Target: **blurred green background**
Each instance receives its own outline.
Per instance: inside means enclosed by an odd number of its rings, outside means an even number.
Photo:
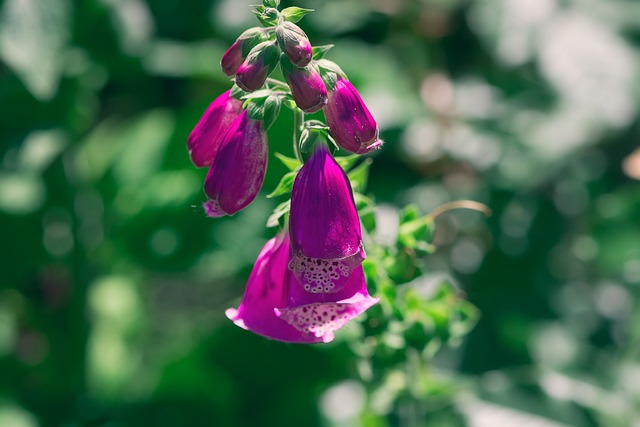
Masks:
[[[263,226],[277,202],[260,196],[248,209],[231,218],[210,220],[201,213],[203,171],[192,168],[185,147],[187,136],[210,101],[231,85],[218,66],[221,55],[244,29],[257,25],[246,0],[0,0],[0,427],[151,426],[305,426],[640,427],[640,153],[640,1],[629,0],[302,0],[296,5],[317,9],[300,23],[314,44],[337,44],[328,56],[346,71],[377,118],[386,144],[373,163],[368,191],[380,205],[379,224],[392,224],[400,206],[414,202],[425,213],[450,200],[471,199],[488,204],[495,214],[487,220],[474,212],[454,211],[439,218],[435,241],[439,251],[424,260],[429,279],[450,276],[482,314],[470,335],[425,362],[401,341],[396,347],[408,362],[378,361],[381,376],[369,376],[352,342],[359,325],[347,326],[330,345],[300,346],[269,341],[237,328],[223,316],[226,307],[236,306],[256,255],[273,232]],[[286,109],[269,133],[271,149],[291,156],[291,113]],[[264,192],[273,190],[286,168],[271,157]],[[406,381],[415,375],[424,380],[425,388],[417,394]]]

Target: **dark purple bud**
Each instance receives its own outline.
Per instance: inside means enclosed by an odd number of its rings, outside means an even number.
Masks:
[[[250,119],[245,109],[235,120],[229,128],[216,155],[205,181],[204,189],[209,199],[204,205],[205,211],[209,216],[216,217],[227,215],[232,215],[249,205],[255,198],[259,192],[264,180],[267,165],[268,151],[267,136],[262,121]]]
[[[360,223],[354,201],[350,183],[345,173],[333,158],[324,143],[316,143],[312,154],[298,173],[293,184],[289,225],[293,254],[290,266],[305,291],[313,293],[329,293],[338,292],[344,285],[351,273],[365,258]]]
[[[242,65],[238,69],[236,75],[236,84],[245,91],[252,92],[262,87],[268,76],[273,70],[277,64],[279,57],[279,49],[276,43],[268,41],[259,44],[253,48]]]
[[[318,71],[312,66],[308,66],[304,68],[293,67],[284,57],[282,62],[282,70],[285,78],[291,90],[292,95],[297,106],[306,113],[313,113],[323,108],[327,102],[327,91],[324,83]]]
[[[380,147],[383,143],[378,137],[379,132],[377,124],[355,88],[348,80],[338,77],[334,89],[329,91],[327,104],[324,109],[325,118],[331,133],[339,146],[346,150],[356,154],[365,154]]]
[[[312,47],[305,32],[292,22],[284,21],[276,28],[276,35],[279,46],[293,64],[299,67],[304,67],[309,64],[312,58]]]
[[[251,49],[264,40],[267,36],[263,28],[251,28],[240,35],[238,38],[224,54],[221,61],[221,66],[224,73],[229,76],[232,76],[236,74],[239,67],[241,66]]]
[[[242,111],[243,101],[231,97],[230,91],[226,91],[215,99],[207,108],[189,136],[187,145],[190,157],[196,167],[210,166],[212,163],[227,131],[235,119],[239,116]]]

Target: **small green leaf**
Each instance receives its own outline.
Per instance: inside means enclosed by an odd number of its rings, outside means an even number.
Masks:
[[[318,60],[323,59],[330,49],[331,49],[336,45],[330,44],[330,45],[316,46],[315,45],[312,49],[312,56],[314,60]]]
[[[280,153],[276,152],[275,155],[290,171],[294,171],[303,165],[297,160],[298,159],[288,157],[283,155]]]
[[[304,129],[301,135],[300,140],[300,149],[303,153],[307,153],[311,151],[311,150],[315,144],[322,136],[320,132],[314,129]]]
[[[276,8],[261,6],[257,6],[253,8],[253,12],[261,23],[266,27],[269,27],[277,25],[279,14]]]
[[[364,161],[348,173],[348,176],[351,182],[353,189],[361,192],[365,190],[368,179],[368,174],[372,159],[365,159]]]
[[[308,9],[296,7],[289,7],[282,10],[281,14],[285,20],[290,22],[295,23],[299,21],[307,14],[314,11],[313,9]]]
[[[279,6],[280,0],[263,0],[263,3],[264,7],[269,8],[276,8]]]
[[[293,110],[298,107],[297,106],[294,100],[289,98],[288,98],[284,100],[283,105],[288,108],[292,110]]]
[[[246,99],[244,98],[248,93],[243,90],[235,84],[234,84],[231,89],[231,96],[236,99]]]
[[[415,220],[421,217],[421,214],[418,207],[414,203],[406,206],[401,210],[400,215],[400,224],[403,224],[407,222]]]
[[[248,99],[267,98],[272,93],[271,90],[267,89],[260,89],[250,93],[244,92],[244,94],[241,99]]]
[[[273,212],[271,216],[268,218],[266,226],[270,228],[271,227],[275,227],[280,224],[279,220],[290,211],[290,205],[291,201],[287,200],[276,207]]]
[[[292,189],[295,178],[297,174],[295,170],[284,175],[276,188],[273,192],[266,196],[267,198],[271,198],[290,193]]]
[[[361,158],[361,155],[357,155],[352,155],[335,157],[336,162],[338,163],[343,170],[347,171],[353,167]]]
[[[260,98],[256,99],[250,99],[245,102],[247,111],[250,119],[257,120],[263,120],[264,118],[265,102],[265,98]]]
[[[281,103],[281,97],[271,94],[265,99],[264,106],[264,124],[265,130],[268,130],[275,121],[280,113]]]
[[[330,71],[335,73],[345,78],[346,78],[346,74],[335,62],[324,59],[319,59],[321,60],[316,61],[316,66],[320,68],[322,70]]]

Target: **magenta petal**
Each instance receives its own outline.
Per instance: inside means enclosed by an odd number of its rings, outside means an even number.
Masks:
[[[365,154],[380,147],[383,142],[378,139],[379,130],[377,124],[354,86],[346,79],[338,78],[334,88],[329,92],[327,104],[324,109],[325,119],[335,140],[341,148],[356,154]]]
[[[291,90],[292,95],[297,106],[306,113],[314,113],[324,107],[327,102],[327,91],[324,82],[316,69],[310,66],[305,68],[290,67],[282,66],[283,74]]]
[[[379,298],[373,298],[368,294],[362,266],[355,269],[342,289],[338,292],[331,294],[316,294],[305,292],[298,282],[292,276],[288,289],[288,307],[276,310],[276,315],[301,332],[312,334],[326,342],[332,341],[334,332],[378,302]]]
[[[337,292],[342,288],[353,270],[364,260],[365,256],[359,219],[348,178],[333,158],[325,145],[318,143],[313,153],[299,172],[294,182],[292,193],[290,217],[290,230],[293,252],[290,268],[294,271],[297,279],[308,292],[318,293]]]
[[[205,180],[205,191],[210,200],[205,205],[205,212],[211,216],[232,215],[250,204],[258,194],[263,183],[266,171],[268,154],[268,144],[263,122],[250,119],[247,112],[243,111],[230,126],[224,138],[217,154]]]
[[[289,273],[287,262],[290,249],[288,235],[284,232],[272,239],[269,240],[260,253],[249,278],[243,298],[237,310],[231,308],[226,311],[226,315],[237,325],[265,337],[285,342],[308,343],[322,342],[324,338],[311,333],[300,331],[277,316],[275,310],[287,306],[287,277]]]
[[[229,48],[222,57],[221,62],[221,67],[224,73],[229,76],[234,76],[240,66],[244,61],[243,51],[243,47],[245,40],[241,39],[237,39]]]
[[[195,166],[202,167],[211,165],[222,142],[224,135],[235,119],[239,116],[242,111],[243,102],[230,96],[230,91],[226,91],[215,99],[207,108],[189,136],[187,146],[191,159]]]

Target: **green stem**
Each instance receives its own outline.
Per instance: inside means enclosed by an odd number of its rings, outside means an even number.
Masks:
[[[298,108],[293,108],[294,120],[293,146],[295,158],[301,162],[299,163],[304,163],[302,155],[300,151],[300,141],[304,119],[304,112]]]

